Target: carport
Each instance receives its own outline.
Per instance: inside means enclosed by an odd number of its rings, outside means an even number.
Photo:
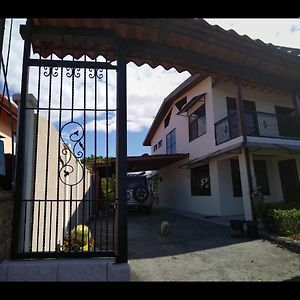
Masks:
[[[144,154],[140,156],[127,156],[127,172],[141,172],[158,170],[180,161],[188,158],[190,154],[176,154],[154,155]],[[112,158],[107,162],[96,163],[93,167],[95,170],[95,174],[97,183],[97,194],[100,201],[99,206],[101,206],[101,199],[103,198],[101,195],[102,183],[101,179],[106,178],[113,177],[116,173],[116,158]]]
[[[168,166],[189,157],[189,154],[176,154],[154,155],[144,154],[141,156],[127,156],[127,172],[151,171],[160,169]],[[94,167],[96,168],[98,177],[101,178],[106,176],[111,177],[116,171],[116,158],[111,158],[108,163],[97,163]]]

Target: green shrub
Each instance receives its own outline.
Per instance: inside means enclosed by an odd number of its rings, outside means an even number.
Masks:
[[[72,229],[71,234],[71,241],[82,247],[83,246],[87,245],[88,243],[89,238],[91,238],[91,234],[88,226],[79,224],[77,227],[76,227]],[[83,227],[83,232],[82,230]]]
[[[80,224],[76,226],[76,227],[72,229],[70,234],[68,233],[64,238],[63,244],[62,245],[58,244],[57,247],[59,251],[67,252],[70,251],[88,251],[94,248],[94,240],[91,235],[91,233],[88,226]]]
[[[269,230],[269,231],[277,233],[280,235],[284,236],[299,235],[300,233],[300,209],[296,209],[294,208],[292,209],[274,209],[270,210],[267,217],[267,221],[266,225]]]

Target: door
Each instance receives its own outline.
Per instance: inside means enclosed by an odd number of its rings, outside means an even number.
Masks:
[[[295,198],[299,192],[299,179],[295,159],[288,159],[290,160],[279,161],[278,163],[281,182],[284,198],[285,201],[291,201],[295,200]]]
[[[287,137],[298,137],[299,135],[296,124],[296,121],[294,117],[293,119],[293,115],[295,110],[292,108],[277,106],[275,106],[275,111],[277,116],[278,126],[280,136]]]
[[[255,102],[246,100],[243,100],[244,111],[244,115],[245,129],[247,135],[257,135],[257,128],[256,113],[256,109]],[[230,125],[231,137],[232,138],[239,136],[238,128],[237,115],[236,102],[234,98],[227,98],[227,110],[229,118]]]

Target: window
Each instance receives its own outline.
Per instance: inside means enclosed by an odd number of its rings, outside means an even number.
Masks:
[[[184,98],[180,100],[176,103],[175,104],[178,110],[180,111],[183,106],[187,103],[187,97],[184,97]]]
[[[162,141],[161,139],[158,143],[158,147],[159,149],[162,145]]]
[[[189,116],[189,141],[192,141],[197,138],[206,133],[206,119],[205,108],[205,104],[204,104]]]
[[[262,160],[253,160],[254,168],[256,179],[256,183],[257,187],[261,186],[261,191],[263,195],[270,195],[270,192],[268,179],[267,172],[266,161]]]
[[[240,174],[239,163],[238,159],[231,159],[231,170],[233,189],[233,193],[234,197],[241,197],[242,195],[241,181]]]
[[[171,110],[166,117],[164,121],[164,128],[166,128],[169,124],[170,119],[172,111],[172,108]]]
[[[166,140],[166,153],[169,154],[175,154],[176,152],[176,132],[174,128],[168,135],[167,133]]]
[[[154,153],[157,149],[157,144],[155,144],[154,147],[153,151],[154,149]]]
[[[211,194],[210,182],[209,169],[209,164],[198,167],[192,168],[191,171],[191,195],[194,196],[210,196]]]

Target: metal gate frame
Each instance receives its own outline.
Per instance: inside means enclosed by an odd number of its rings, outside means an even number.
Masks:
[[[126,263],[128,258],[127,249],[127,213],[126,190],[126,180],[127,166],[126,162],[127,154],[127,102],[126,79],[126,49],[124,43],[121,39],[116,39],[117,66],[102,62],[66,61],[55,61],[31,59],[30,55],[32,36],[32,32],[38,32],[38,28],[34,26],[29,19],[25,25],[21,25],[20,31],[23,31],[24,45],[21,91],[21,100],[19,108],[19,126],[16,169],[16,183],[15,202],[13,226],[12,247],[12,259],[25,258],[31,258],[35,257],[34,253],[20,253],[21,226],[22,200],[25,181],[24,180],[24,170],[23,165],[25,160],[26,122],[26,98],[28,89],[29,71],[29,66],[57,67],[76,68],[109,69],[116,69],[117,73],[116,104],[116,192],[115,237],[115,254],[117,263]],[[93,37],[97,36],[97,32],[84,29],[77,29],[72,33],[78,37],[79,33],[82,37]],[[85,253],[80,252],[78,253],[69,253],[68,257],[108,256],[99,254],[97,255],[82,255]],[[40,32],[38,34],[54,34],[58,35],[64,33],[58,32],[52,30]],[[43,257],[55,257],[57,256],[47,254]]]

